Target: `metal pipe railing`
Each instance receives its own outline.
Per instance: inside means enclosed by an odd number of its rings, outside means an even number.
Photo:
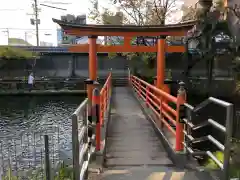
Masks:
[[[229,178],[230,161],[231,151],[231,143],[233,128],[233,104],[211,97],[199,104],[198,106],[194,107],[186,103],[185,106],[187,114],[187,118],[183,118],[184,123],[186,124],[184,132],[185,137],[185,142],[183,142],[184,145],[186,149],[190,154],[194,155],[198,155],[200,154],[204,156],[207,156],[213,160],[219,167],[223,172],[222,180],[228,180]],[[197,112],[207,106],[209,103],[213,103],[222,107],[226,108],[226,116],[225,118],[226,122],[225,126],[224,126],[220,124],[216,121],[212,119],[208,119],[204,121],[204,122],[197,125],[192,122],[192,114]],[[221,151],[222,151],[224,155],[224,159],[222,163],[217,157],[210,151],[194,151],[190,144],[192,144],[200,142],[204,142],[202,141],[208,141],[210,142]],[[224,144],[211,135],[209,135],[202,137],[194,138],[192,134],[192,132],[198,129],[204,128],[207,126],[211,126],[213,127],[221,133],[225,133],[225,139]]]
[[[88,145],[90,140],[88,138],[88,99],[85,99],[76,110],[73,114],[72,117],[72,142],[73,162],[73,179],[75,180],[84,179],[85,176],[86,178],[87,172],[86,174],[88,164],[89,162],[88,161],[91,155],[91,151],[89,151]]]

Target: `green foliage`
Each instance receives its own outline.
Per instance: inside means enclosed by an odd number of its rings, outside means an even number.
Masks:
[[[8,41],[9,45],[22,45],[27,46],[31,46],[33,45],[24,40],[19,38],[10,38],[8,39],[9,43]]]
[[[73,168],[70,167],[63,162],[60,166],[59,170],[58,171],[54,177],[55,180],[64,180],[73,179]]]
[[[230,174],[232,178],[240,178],[240,168],[239,170],[240,164],[240,140],[234,139],[233,140],[233,144],[232,148],[231,161]],[[218,165],[217,165],[210,157],[205,164],[205,167],[209,169],[219,169]],[[224,155],[222,151],[215,151],[217,152],[213,153],[216,158],[222,163],[224,162]]]
[[[205,166],[206,167],[210,169],[218,169],[219,168],[217,164],[210,158],[209,158]],[[224,156],[223,152],[219,151],[218,151],[214,153],[213,153],[216,158],[217,158],[222,164],[224,160]]]
[[[0,47],[0,58],[5,59],[30,59],[34,58],[38,56],[38,54],[33,52],[28,51],[18,48],[16,48],[8,46],[3,46],[5,47]]]

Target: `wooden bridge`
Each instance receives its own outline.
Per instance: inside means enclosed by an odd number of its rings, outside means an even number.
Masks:
[[[72,52],[89,52],[89,79],[86,80],[88,95],[87,99],[77,108],[72,117],[72,135],[74,180],[79,180],[86,179],[93,162],[104,167],[103,172],[97,178],[107,180],[143,180],[147,179],[152,180],[208,180],[213,179],[211,173],[200,169],[195,157],[207,157],[212,159],[219,167],[219,172],[221,180],[229,180],[229,175],[230,153],[233,117],[233,105],[215,98],[211,97],[194,107],[187,103],[187,95],[184,87],[184,83],[180,81],[178,92],[171,96],[168,84],[165,84],[165,56],[166,52],[185,52],[185,46],[168,46],[166,43],[166,36],[185,36],[188,30],[194,26],[196,22],[191,22],[180,24],[163,26],[159,26],[97,25],[82,25],[74,24],[54,19],[53,21],[57,23],[63,28],[65,32],[71,35],[84,36],[89,36],[89,44],[83,45],[74,45],[68,49]],[[135,76],[129,70],[127,78],[128,84],[126,87],[112,87],[112,77],[114,72],[110,72],[103,87],[97,81],[97,52],[157,52],[157,76],[156,83],[152,85]],[[221,107],[226,111],[226,127],[212,119],[203,119],[196,125],[194,119],[200,110],[206,107],[211,103]],[[124,41],[123,45],[115,46],[104,46],[95,44],[97,36],[124,36]],[[131,39],[135,36],[154,36],[159,37],[156,46],[135,46],[131,45]],[[216,158],[211,150],[211,145],[224,153],[224,161],[222,162]],[[223,141],[219,140],[208,131],[209,126],[225,136]],[[205,149],[197,148],[201,142],[208,144]],[[200,129],[205,133],[195,133]]]

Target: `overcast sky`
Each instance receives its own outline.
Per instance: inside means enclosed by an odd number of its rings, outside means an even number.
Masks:
[[[36,45],[35,30],[35,26],[30,25],[30,19],[32,16],[26,14],[32,14],[33,10],[32,9],[33,0],[1,0],[0,13],[0,44],[6,44],[7,40],[7,35],[6,30],[9,29],[9,36],[17,38],[26,39],[32,44]],[[43,41],[53,43],[55,46],[57,43],[57,33],[56,29],[58,28],[56,24],[52,22],[52,18],[60,19],[61,15],[72,14],[77,15],[84,14],[88,14],[89,9],[91,6],[90,0],[38,0],[38,4],[42,4],[41,3],[67,9],[67,11],[57,10],[59,9],[54,9],[38,5],[42,12],[39,13],[39,17],[41,21],[41,23],[39,27],[40,41]],[[109,0],[99,0],[99,7],[110,7]],[[71,3],[67,5],[55,4],[48,4],[49,1],[56,3],[58,2],[67,3]],[[171,19],[175,19],[177,17],[182,17],[179,13],[176,17],[171,17]],[[44,34],[52,34],[47,36]],[[110,9],[113,10],[112,6]]]
[[[7,33],[6,33],[4,28],[9,28],[10,36],[11,37],[25,38],[25,34],[27,34],[27,40],[35,44],[34,37],[34,30],[35,26],[30,25],[30,19],[32,16],[26,14],[32,14],[32,10],[31,5],[32,7],[33,0],[2,0],[0,8],[0,39],[3,40],[7,37]],[[90,6],[89,0],[50,0],[53,2],[61,2],[72,3],[68,5],[54,4],[48,4],[49,5],[55,6],[67,9],[67,11],[58,10],[42,6],[38,7],[42,9],[39,15],[41,22],[39,27],[40,35],[40,41],[46,40],[50,42],[56,41],[56,33],[57,25],[51,21],[53,17],[59,19],[61,15],[68,14],[73,14],[78,15],[87,13]],[[39,4],[42,3],[47,4],[47,3],[46,0],[38,0]],[[45,33],[53,35],[44,37]],[[21,28],[17,30],[13,28]]]

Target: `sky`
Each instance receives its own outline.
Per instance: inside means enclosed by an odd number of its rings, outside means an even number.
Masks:
[[[28,14],[32,14],[33,12],[32,8],[33,0],[1,0],[0,13],[0,45],[7,45],[7,29],[9,32],[9,37],[19,38],[24,39],[31,43],[31,44],[36,45],[35,26],[30,24],[30,20],[33,16]],[[51,43],[54,45],[57,45],[57,31],[58,25],[52,22],[52,18],[60,19],[61,15],[71,14],[75,15],[88,14],[89,9],[92,5],[91,6],[90,0],[38,0],[38,5],[41,10],[39,14],[39,18],[41,22],[39,27],[39,31],[40,41],[43,41]],[[110,6],[109,0],[99,0],[99,7],[109,8]],[[56,7],[67,9],[67,11],[49,8],[44,6],[40,6],[41,3],[53,6],[58,6]],[[57,4],[58,2],[69,3],[68,5]],[[56,4],[49,4],[48,1],[54,2]],[[180,17],[179,16],[174,17]]]
[[[26,39],[31,43],[36,44],[35,35],[35,26],[30,24],[30,19],[32,16],[26,14],[32,14],[33,11],[31,7],[32,7],[33,0],[2,0],[0,8],[0,44],[2,44],[6,41],[7,37],[7,33],[5,32],[9,27],[9,36],[12,37]],[[52,22],[52,18],[60,19],[61,15],[67,14],[71,14],[78,15],[87,13],[90,6],[89,0],[50,0],[53,2],[61,2],[72,3],[68,5],[54,4],[48,4],[49,5],[67,9],[67,11],[57,10],[59,9],[54,9],[42,6],[38,6],[41,10],[39,16],[41,23],[39,27],[40,41],[54,42],[55,45],[57,41],[57,35],[56,30],[58,26]],[[38,4],[42,3],[47,5],[46,0],[38,0]]]

